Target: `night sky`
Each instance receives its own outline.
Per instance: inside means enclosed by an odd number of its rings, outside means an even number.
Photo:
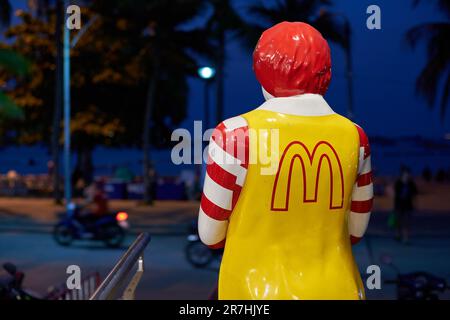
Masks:
[[[438,107],[430,110],[423,99],[415,94],[415,80],[426,61],[425,46],[420,46],[413,52],[405,42],[405,32],[414,25],[429,21],[444,20],[445,16],[432,5],[433,1],[427,1],[415,8],[412,5],[413,0],[379,0],[375,1],[359,0],[334,0],[334,11],[345,14],[350,20],[353,33],[354,102],[355,114],[355,121],[363,127],[369,135],[394,136],[392,137],[418,135],[439,138],[450,132],[449,109],[443,123],[441,124]],[[251,52],[247,52],[235,41],[228,46],[228,55],[225,103],[225,116],[230,117],[250,110],[259,106],[263,101],[261,90],[252,70]],[[326,96],[328,102],[336,112],[345,115],[347,99],[347,82],[345,76],[345,56],[343,50],[335,45],[331,44],[333,67],[333,75],[330,88]],[[203,87],[198,80],[192,80],[190,117],[183,125],[187,128],[191,128],[193,119],[202,119]],[[366,8],[372,4],[377,4],[381,9],[382,30],[367,30],[366,25]],[[248,1],[236,0],[234,5],[241,13],[248,4]],[[270,4],[271,0],[264,3]]]
[[[450,132],[449,109],[443,122],[440,121],[438,107],[430,110],[423,99],[415,93],[415,80],[426,61],[425,46],[419,46],[414,52],[405,43],[405,33],[410,27],[424,22],[445,20],[445,16],[432,4],[436,1],[426,1],[414,9],[412,0],[378,0],[374,1],[362,0],[334,0],[333,11],[347,16],[351,23],[353,34],[354,104],[355,121],[362,126],[369,135],[378,135],[395,137],[416,135],[439,138]],[[263,101],[261,91],[252,70],[251,52],[246,51],[237,41],[233,40],[228,43],[228,58],[226,70],[225,99],[225,117],[231,117],[248,111],[259,106]],[[328,102],[336,112],[346,115],[347,83],[345,76],[345,56],[343,50],[332,43],[333,75],[330,88],[326,96]],[[197,79],[190,79],[191,93],[188,118],[181,125],[188,129],[193,128],[193,120],[202,120],[203,100],[203,84]],[[366,25],[366,8],[372,4],[376,4],[381,8],[382,30],[367,30]],[[245,9],[252,1],[235,0],[234,4],[240,13],[245,13]],[[14,8],[25,8],[26,0],[12,1]],[[266,0],[265,3],[270,5],[273,1]]]

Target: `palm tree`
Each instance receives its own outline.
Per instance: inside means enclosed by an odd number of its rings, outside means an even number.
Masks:
[[[150,156],[150,132],[152,116],[155,111],[156,97],[156,93],[159,87],[163,84],[164,80],[173,77],[172,81],[182,74],[194,74],[197,68],[197,64],[193,56],[187,52],[189,50],[199,54],[206,55],[210,54],[210,46],[204,32],[197,29],[191,30],[187,30],[180,29],[180,26],[196,17],[203,12],[203,2],[198,0],[179,0],[175,1],[156,1],[148,6],[151,13],[150,21],[147,51],[149,54],[149,68],[151,76],[149,80],[147,95],[147,100],[144,121],[143,142],[144,198],[144,203],[152,204],[152,194],[153,176],[149,174],[151,169]]]
[[[262,4],[254,5],[250,6],[248,10],[249,14],[261,19],[263,25],[256,25],[255,28],[259,27],[261,31],[268,27],[283,21],[301,21],[310,24],[320,31],[324,37],[342,46],[347,45],[348,39],[345,29],[345,25],[339,22],[339,15],[328,10],[332,4],[330,0],[277,0],[274,7],[267,7]]]
[[[424,43],[427,48],[428,61],[416,80],[416,89],[419,94],[425,98],[430,107],[434,106],[439,95],[439,87],[442,80],[444,81],[444,85],[439,103],[440,107],[441,120],[443,121],[448,104],[450,81],[450,75],[449,71],[450,63],[450,46],[449,42],[450,36],[450,23],[447,21],[443,22],[431,22],[418,25],[409,30],[406,35],[406,39],[412,48],[416,47],[420,43]],[[447,0],[439,0],[437,3],[440,11],[450,18],[450,2]],[[414,5],[419,4],[420,0],[414,0]]]
[[[179,108],[180,120],[184,117],[182,113],[182,106],[186,104],[188,86],[187,85],[187,75],[196,75],[197,65],[195,58],[198,55],[212,55],[211,46],[205,33],[197,28],[190,28],[185,25],[204,12],[204,2],[200,0],[181,0],[129,1],[116,1],[116,8],[122,18],[126,18],[134,26],[135,34],[141,35],[133,45],[139,49],[133,58],[140,69],[145,71],[143,81],[147,82],[146,104],[143,119],[142,147],[143,157],[144,203],[152,204],[152,191],[153,177],[151,173],[152,169],[150,152],[151,146],[157,138],[153,133],[163,124],[155,122],[155,116],[164,108]],[[105,10],[111,7],[110,1],[105,2]],[[163,98],[162,92],[171,92]],[[176,107],[173,102],[178,103]]]
[[[206,25],[206,30],[208,31],[209,35],[217,49],[213,57],[216,70],[216,123],[220,123],[223,119],[224,91],[224,82],[225,74],[224,72],[226,60],[226,49],[227,35],[230,34],[235,36],[242,37],[245,31],[247,31],[247,25],[236,12],[232,5],[230,0],[209,0],[209,3],[212,8],[212,13]]]

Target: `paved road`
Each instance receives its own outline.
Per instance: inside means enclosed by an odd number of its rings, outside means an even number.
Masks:
[[[65,271],[67,266],[71,264],[79,265],[85,274],[96,270],[104,277],[126,248],[118,249],[107,249],[102,246],[91,243],[80,243],[68,248],[61,247],[54,243],[50,235],[42,233],[24,233],[2,232],[0,236],[0,263],[10,261],[15,263],[26,272],[25,286],[44,293],[48,286],[65,282],[66,276]],[[183,250],[185,243],[185,236],[155,236],[145,253],[146,271],[137,292],[137,298],[146,299],[206,299],[217,280],[217,264],[206,270],[195,269],[186,262]],[[355,256],[363,274],[369,264],[380,264],[382,269],[382,276],[384,280],[394,277],[394,272],[388,267],[381,265],[379,261],[380,256],[384,254],[392,254],[397,265],[403,271],[425,270],[450,279],[450,238],[441,237],[437,238],[422,237],[415,239],[410,246],[402,246],[390,238],[371,236],[354,248]],[[395,288],[391,285],[383,285],[381,290],[366,291],[369,299],[395,299]],[[132,242],[134,238],[128,237],[127,244]],[[450,298],[448,294],[442,298]]]
[[[119,249],[107,249],[101,244],[81,242],[68,248],[58,246],[53,240],[49,234],[23,233],[0,233],[0,264],[10,260],[26,272],[25,286],[43,294],[49,286],[64,283],[66,279],[65,271],[68,265],[74,264],[80,266],[83,275],[97,270],[103,278],[108,273],[115,263],[125,251],[126,247]],[[185,244],[185,237],[175,236],[177,237],[154,237],[145,252],[146,271],[137,292],[137,298],[148,299],[206,299],[217,280],[217,269],[201,270],[192,268],[184,258],[183,248]],[[130,245],[134,237],[128,237],[126,245]]]

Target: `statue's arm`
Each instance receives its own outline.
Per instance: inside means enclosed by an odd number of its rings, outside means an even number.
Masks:
[[[248,125],[245,119],[239,116],[226,120],[217,126],[212,135],[208,150],[208,160],[198,220],[198,225],[199,235],[202,242],[212,248],[220,248],[224,247],[227,230],[230,217],[235,207],[244,184],[247,172],[249,154],[248,137]]]
[[[349,215],[349,228],[351,243],[355,244],[361,240],[367,228],[371,213],[373,202],[373,187],[371,161],[371,154],[369,142],[367,136],[361,127],[355,125],[358,131],[360,142],[358,173],[357,179],[353,189],[351,207]]]

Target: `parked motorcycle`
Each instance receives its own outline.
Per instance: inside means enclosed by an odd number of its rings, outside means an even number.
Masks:
[[[5,263],[2,268],[6,271],[5,275],[0,276],[0,300],[39,300],[43,298],[29,290],[23,288],[22,285],[25,276],[23,272],[19,271],[15,265],[11,263]]]
[[[397,300],[439,300],[439,295],[450,289],[450,288],[447,284],[445,279],[436,276],[430,273],[422,271],[402,274],[397,266],[393,262],[391,256],[386,255],[381,258],[383,263],[390,266],[396,273],[398,277],[394,280],[388,280],[384,282],[387,284],[395,284],[397,288]]]
[[[200,239],[198,234],[197,221],[193,221],[191,225],[187,239],[188,243],[185,248],[185,254],[188,261],[195,267],[200,268],[204,268],[208,266],[213,260],[220,259],[223,253],[223,249],[211,249],[207,246],[202,243]]]
[[[68,207],[68,211],[59,223],[54,227],[53,236],[57,243],[64,246],[68,246],[75,240],[93,240],[102,241],[109,247],[119,247],[125,239],[126,231],[129,227],[128,220],[128,214],[125,212],[119,212],[115,214],[112,214],[97,216],[91,214],[87,215],[80,215],[80,207],[73,205]]]

